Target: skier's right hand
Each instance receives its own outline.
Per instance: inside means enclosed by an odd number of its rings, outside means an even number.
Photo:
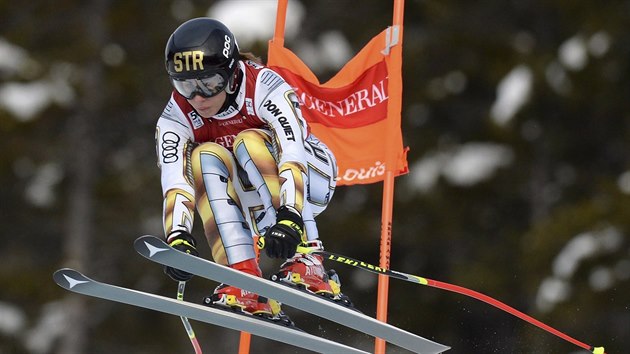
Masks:
[[[194,256],[200,256],[196,249],[196,241],[190,233],[184,230],[174,230],[167,237],[167,243],[175,249]],[[193,276],[191,273],[167,266],[165,266],[164,271],[169,277],[176,281],[189,281]]]

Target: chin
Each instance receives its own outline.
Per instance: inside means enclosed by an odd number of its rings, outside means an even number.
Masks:
[[[201,117],[206,118],[210,118],[218,113],[213,110],[202,110],[204,111],[197,110],[197,112]]]

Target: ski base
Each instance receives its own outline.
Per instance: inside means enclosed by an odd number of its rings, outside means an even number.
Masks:
[[[258,277],[253,276],[213,262],[181,252],[170,247],[161,239],[154,236],[146,235],[137,239],[134,243],[135,249],[146,258],[161,264],[169,266],[221,283],[229,284],[260,295],[277,300],[284,304],[332,321],[366,334],[376,337],[416,353],[427,354],[435,354],[447,351],[449,347],[406,331],[353,310],[316,296],[292,289],[288,286]]]
[[[267,338],[315,352],[328,353],[366,354],[367,352],[309,334],[300,330],[268,322],[251,316],[247,316],[184,301],[169,298],[162,296],[100,282],[94,280],[73,269],[65,268],[57,271],[53,274],[54,281],[60,286],[67,290],[85,295],[140,307],[220,326],[239,331],[247,332],[257,336]]]

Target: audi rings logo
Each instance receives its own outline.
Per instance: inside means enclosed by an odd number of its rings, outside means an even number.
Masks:
[[[178,150],[177,148],[180,141],[180,137],[176,134],[172,132],[165,132],[162,137],[161,147],[162,153],[162,159],[163,163],[173,163],[178,161]]]

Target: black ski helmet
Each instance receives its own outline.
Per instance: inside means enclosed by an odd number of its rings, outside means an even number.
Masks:
[[[165,50],[166,69],[171,79],[176,80],[184,80],[194,78],[203,78],[218,74],[222,76],[226,83],[230,81],[238,65],[239,55],[238,45],[233,34],[225,25],[218,21],[210,18],[196,18],[183,23],[173,32],[168,41]]]

